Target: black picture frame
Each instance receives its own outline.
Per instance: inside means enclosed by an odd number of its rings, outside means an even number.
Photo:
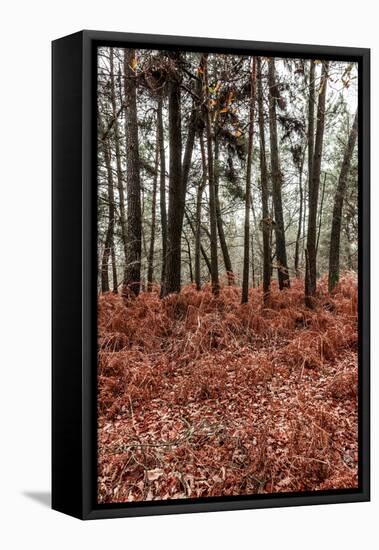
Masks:
[[[370,49],[292,44],[137,34],[85,30],[52,42],[52,116],[53,195],[52,200],[53,225],[52,356],[52,508],[81,519],[89,519],[305,505],[368,501],[370,497],[370,189]],[[307,493],[244,496],[102,505],[96,504],[96,206],[96,48],[102,45],[125,47],[141,47],[278,56],[357,61],[359,68],[359,339],[359,488]]]

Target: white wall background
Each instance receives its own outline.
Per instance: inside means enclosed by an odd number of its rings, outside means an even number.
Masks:
[[[378,538],[378,453],[375,451],[379,396],[373,399],[373,502],[298,508],[112,520],[83,523],[50,510],[45,503],[50,484],[50,40],[83,29],[208,36],[208,37],[372,47],[373,360],[379,348],[375,345],[376,323],[378,320],[377,269],[379,266],[376,252],[379,217],[377,214],[378,202],[376,154],[378,147],[378,75],[379,32],[373,0],[344,1],[319,0],[308,4],[304,0],[234,1],[144,0],[138,3],[125,0],[61,0],[61,1],[27,0],[2,2],[0,80],[1,103],[0,138],[0,543],[5,549],[217,548],[219,549],[249,547],[271,549],[373,549]],[[372,366],[375,392],[376,362]]]

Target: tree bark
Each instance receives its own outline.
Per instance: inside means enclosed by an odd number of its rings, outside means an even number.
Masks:
[[[307,247],[307,256],[305,282],[305,302],[308,307],[313,307],[317,284],[316,243],[318,198],[319,192],[324,130],[325,122],[325,109],[327,84],[328,62],[323,62],[317,109],[317,124],[313,158],[312,165],[312,176],[309,183],[308,220]]]
[[[136,95],[136,88],[135,73],[132,67],[134,62],[135,52],[133,49],[125,49],[124,58],[124,80],[126,111],[126,148],[127,170],[127,257],[124,275],[123,288],[122,293],[125,298],[132,294],[136,296],[139,294],[141,278],[141,238],[142,232],[141,209],[141,196],[138,130]]]
[[[165,276],[167,252],[167,221],[166,198],[166,166],[165,153],[164,138],[163,115],[163,99],[161,96],[158,101],[158,110],[157,115],[158,123],[159,145],[160,171],[160,207],[161,229],[162,266],[161,269],[161,296],[163,293]]]
[[[270,142],[271,150],[271,170],[273,189],[273,198],[275,217],[276,256],[278,267],[278,276],[279,288],[282,289],[290,286],[285,239],[285,231],[283,218],[282,197],[281,193],[282,181],[282,175],[280,165],[280,160],[278,146],[276,111],[276,103],[278,99],[275,71],[275,63],[274,58],[269,58],[268,65],[268,77],[270,94],[269,103]]]
[[[319,243],[321,231],[322,219],[323,210],[325,193],[326,181],[326,174],[325,172],[324,176],[321,195],[320,205],[319,212],[318,229],[316,243],[316,255],[317,257],[319,247]]]
[[[211,274],[211,263],[209,258],[200,240],[200,251],[208,270],[209,274]],[[195,238],[196,240],[196,229],[193,224],[187,212],[185,212],[185,217],[188,223]]]
[[[112,290],[114,294],[118,294],[118,285],[117,270],[116,259],[115,250],[114,239],[112,239],[111,250],[111,256],[112,272],[112,276],[113,288]]]
[[[312,181],[313,164],[314,148],[314,139],[315,123],[314,119],[315,103],[315,61],[310,59],[309,86],[308,111],[308,128],[307,132],[308,142],[308,191],[311,187]]]
[[[296,240],[295,248],[294,267],[295,273],[297,278],[300,278],[299,262],[299,258],[301,234],[303,214],[303,187],[302,182],[303,174],[304,154],[299,167],[299,216],[297,233]]]
[[[313,159],[314,153],[314,144],[315,122],[314,118],[315,104],[315,61],[310,59],[309,77],[308,88],[309,86],[308,107],[308,119],[307,138],[308,142],[307,146],[308,152],[308,178],[304,188],[304,200],[303,223],[303,234],[305,240],[306,230],[306,223],[307,205],[309,210],[309,190],[312,184]],[[305,253],[305,273],[304,277],[306,278],[308,273],[307,271],[308,257]],[[304,253],[307,246],[303,246]],[[308,198],[308,204],[306,203]]]
[[[196,205],[195,234],[195,281],[197,290],[201,290],[201,267],[200,263],[201,247],[201,222],[202,200],[203,192],[206,186],[207,180],[207,171],[205,149],[203,135],[202,131],[200,134],[200,144],[202,163],[202,177],[199,183],[197,192]]]
[[[228,283],[229,285],[234,284],[234,275],[225,235],[221,211],[221,207],[219,195],[219,145],[217,136],[215,136],[214,144],[215,150],[214,154],[215,160],[214,174],[215,184],[215,203],[218,235],[223,256],[224,263],[227,276]]]
[[[121,160],[120,139],[118,119],[118,113],[116,99],[116,92],[114,74],[114,55],[113,48],[110,48],[110,76],[111,92],[112,114],[114,121],[114,131],[115,149],[118,191],[120,207],[120,218],[121,236],[124,254],[125,265],[127,261],[127,231],[125,207],[124,181]]]
[[[182,146],[181,129],[181,97],[180,82],[178,76],[173,74],[169,83],[168,101],[169,121],[169,148],[170,154],[169,187],[168,222],[167,231],[167,248],[166,271],[163,295],[176,292],[180,292],[181,282],[181,235],[184,210],[183,197],[182,165],[181,162]]]
[[[105,241],[101,269],[101,284],[102,292],[109,292],[110,288],[109,281],[109,260],[112,254],[112,257],[113,291],[117,290],[117,275],[115,270],[114,253],[114,224],[115,218],[113,181],[111,161],[111,153],[108,139],[107,142],[103,141],[103,154],[106,168],[107,176],[108,211],[108,224]]]
[[[250,106],[249,121],[248,144],[247,163],[246,178],[245,201],[244,239],[244,250],[243,269],[242,290],[241,303],[248,303],[249,279],[249,269],[250,237],[250,219],[251,197],[251,183],[252,161],[253,151],[254,129],[255,102],[256,100],[256,57],[252,57],[252,62],[250,78],[250,85],[251,89],[250,96]]]
[[[153,177],[152,202],[151,227],[150,240],[148,256],[147,283],[147,287],[148,291],[152,292],[152,287],[154,271],[154,259],[155,241],[156,219],[156,199],[157,191],[158,173],[158,169],[160,150],[159,125],[157,121],[156,145],[155,166],[155,173]],[[158,120],[158,113],[157,118]]]
[[[185,232],[184,234],[184,238],[186,242],[187,246],[188,265],[189,269],[190,281],[192,284],[194,281],[192,265],[192,263],[191,244],[189,239]]]
[[[269,207],[268,202],[269,198],[268,185],[268,176],[266,156],[265,129],[264,107],[263,98],[262,73],[262,62],[260,57],[257,58],[257,75],[259,122],[260,146],[260,162],[261,184],[262,208],[262,223],[263,257],[263,299],[265,307],[269,305],[271,274],[271,245],[270,241],[271,227],[271,221],[269,215]]]
[[[254,232],[252,232],[251,235],[251,260],[252,280],[252,287],[255,288],[256,284],[255,265],[255,255],[254,236]]]
[[[182,145],[181,136],[180,90],[181,86],[180,77],[174,75],[169,85],[169,128],[170,172],[169,205],[167,232],[167,245],[166,274],[161,295],[164,296],[172,292],[180,292],[181,284],[181,237],[185,208],[185,199],[197,127],[197,103],[194,99],[189,123],[186,144],[182,163],[181,158]],[[201,80],[198,80],[197,91],[200,92]],[[179,54],[175,54],[174,59],[178,59]]]
[[[214,168],[214,162],[212,142],[213,141],[211,121],[211,107],[209,99],[208,70],[207,57],[206,54],[203,58],[203,69],[205,101],[204,105],[206,124],[208,167],[209,206],[210,225],[211,245],[211,273],[212,291],[214,295],[218,295],[220,290],[219,280],[218,265],[217,234],[217,225],[216,206],[215,191]]]
[[[357,138],[358,126],[358,109],[355,115],[353,124],[351,128],[349,138],[346,147],[340,173],[334,201],[331,233],[330,242],[329,265],[329,275],[328,280],[329,292],[333,291],[339,280],[340,256],[340,242],[341,226],[342,212],[348,177],[350,169],[352,156]]]

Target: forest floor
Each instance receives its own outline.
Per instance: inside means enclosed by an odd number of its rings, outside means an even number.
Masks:
[[[143,293],[125,306],[118,295],[109,294],[99,297],[98,424],[98,499],[100,503],[320,490],[356,487],[358,466],[357,377],[357,283],[354,275],[345,275],[332,296],[328,295],[325,280],[321,280],[315,310],[304,307],[303,281],[292,281],[291,289],[280,292],[273,283],[270,308],[262,308],[262,290],[251,289],[249,304],[240,305],[241,288],[231,286],[222,288],[220,296],[214,298],[208,285],[198,293],[192,285],[185,286],[181,293],[161,300],[156,292]]]

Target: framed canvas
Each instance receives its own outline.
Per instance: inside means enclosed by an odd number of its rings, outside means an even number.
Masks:
[[[83,519],[365,501],[369,500],[370,459],[369,440],[369,294],[370,54],[368,49],[84,31],[53,41],[53,271],[52,508]]]

